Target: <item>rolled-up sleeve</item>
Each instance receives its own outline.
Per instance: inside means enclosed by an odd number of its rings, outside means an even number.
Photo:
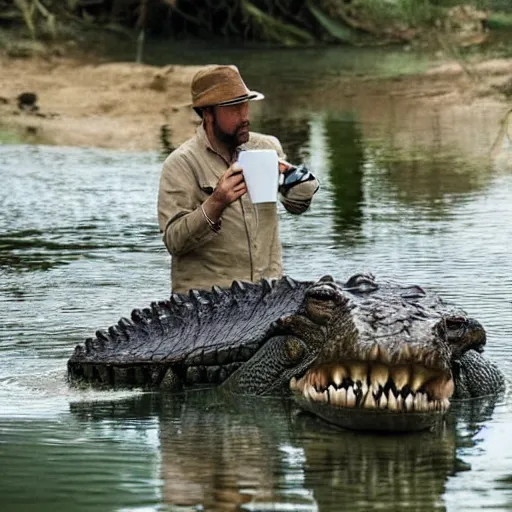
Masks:
[[[201,246],[216,236],[216,231],[212,230],[201,209],[201,199],[199,195],[200,188],[192,169],[183,155],[175,152],[170,154],[164,164],[160,180],[158,199],[158,217],[160,230],[163,234],[163,240],[170,254],[175,256],[184,254]]]
[[[298,184],[289,190],[286,196],[280,195],[280,199],[283,205],[288,212],[294,214],[300,214],[305,212],[309,207],[313,197],[319,187],[319,183],[317,179],[315,179],[302,183]]]
[[[319,188],[319,183],[317,179],[315,179],[302,183],[298,184],[289,190],[286,196],[279,194],[280,201],[288,212],[294,214],[303,214],[309,207],[313,197]],[[279,140],[275,137],[271,136],[269,138],[274,145],[280,159],[286,160],[286,155]]]

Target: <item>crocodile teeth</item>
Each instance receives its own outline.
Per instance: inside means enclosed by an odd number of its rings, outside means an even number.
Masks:
[[[329,392],[329,397],[330,401],[333,405],[341,407],[345,407],[347,403],[347,392],[345,388],[340,389],[336,389],[331,385],[328,390]]]
[[[418,410],[427,411],[428,409],[428,398],[426,393],[418,393],[419,399],[419,401]]]
[[[373,361],[378,359],[379,357],[379,347],[377,343],[375,343],[372,348],[368,351],[367,358],[368,360]]]
[[[389,390],[388,401],[388,409],[394,411],[398,410],[398,406],[396,398],[391,390],[390,392]]]
[[[362,405],[365,408],[373,408],[373,409],[378,407],[372,392],[371,390],[367,392],[366,396]]]
[[[388,363],[392,360],[391,359],[388,349],[387,349],[384,347],[380,346],[379,349],[379,359],[384,363]]]
[[[412,377],[409,384],[412,391],[416,392],[430,379],[436,375],[436,373],[423,367],[415,367],[413,371]]]
[[[436,400],[441,400],[445,398],[449,398],[453,395],[454,389],[454,381],[450,378],[439,378],[441,379],[432,380],[426,384],[425,389],[428,393],[431,399]]]
[[[304,388],[303,393],[305,397],[316,402],[318,393],[315,388],[311,384],[307,384]]]
[[[315,369],[300,379],[292,377],[289,382],[289,388],[295,392],[300,391],[306,399],[319,403],[329,403],[335,407],[357,407],[369,409],[387,409],[394,412],[446,412],[450,405],[449,399],[454,391],[454,382],[450,376],[442,374],[437,370],[431,370],[425,367],[401,365],[390,368],[380,363],[369,364],[356,361],[347,365],[329,365]],[[353,380],[352,385],[345,385]]]
[[[394,382],[397,389],[400,390],[409,383],[410,375],[410,368],[406,366],[398,366],[400,367],[393,368],[391,372],[391,377]]]
[[[335,386],[340,387],[342,383],[344,378],[348,376],[347,370],[342,366],[339,366],[335,367],[332,373],[332,381],[337,385]]]
[[[367,392],[368,392],[369,388],[366,382],[366,381],[361,382],[359,381],[355,383],[354,382],[353,388],[354,392],[358,391],[359,390],[361,391],[361,395],[362,397],[366,396]]]
[[[430,400],[428,404],[429,406],[429,410],[432,411],[443,411],[449,408],[450,403],[449,401],[445,402],[444,400]]]
[[[422,362],[424,358],[423,350],[416,346],[412,345],[410,347],[412,355],[412,358],[415,363],[418,364]]]
[[[381,386],[383,389],[389,377],[389,370],[386,366],[377,364],[372,367],[370,378],[371,387],[376,392]]]
[[[367,381],[368,368],[366,364],[362,363],[352,363],[349,370],[350,372],[350,376],[354,382],[358,381],[365,382]]]
[[[396,356],[396,362],[408,362],[411,360],[412,352],[408,343],[405,343],[400,349]]]
[[[439,358],[439,354],[435,352],[431,352],[431,353],[425,355],[424,358],[424,363],[426,366],[433,367],[439,366],[440,363]]]
[[[312,375],[311,382],[317,390],[323,390],[327,388],[328,384],[328,378],[324,371],[317,371]]]
[[[325,392],[320,392],[316,390],[314,386],[310,385],[307,385],[303,393],[306,398],[308,398],[313,401],[318,402],[327,402],[328,400],[328,394]]]
[[[439,411],[444,412],[448,410],[450,403],[449,401],[447,398],[440,400],[433,400],[428,402],[429,408],[429,410],[434,411]]]
[[[348,390],[347,393],[347,406],[351,407],[355,407],[356,403],[356,396],[351,386]]]
[[[413,395],[409,393],[405,399],[404,398],[403,403],[405,410],[407,410],[411,411],[413,408],[414,400]]]

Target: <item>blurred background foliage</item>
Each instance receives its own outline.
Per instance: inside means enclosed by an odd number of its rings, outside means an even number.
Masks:
[[[0,28],[22,27],[34,41],[73,35],[73,31],[91,28],[100,28],[119,32],[143,34],[153,37],[194,38],[220,38],[231,41],[256,41],[289,46],[325,43],[345,43],[357,45],[408,42],[419,38],[432,31],[484,33],[495,28],[510,28],[512,24],[512,2],[508,0],[469,0],[462,2],[451,0],[0,0]]]

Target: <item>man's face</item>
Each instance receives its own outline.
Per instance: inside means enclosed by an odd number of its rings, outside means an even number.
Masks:
[[[239,104],[228,106],[218,106],[213,108],[212,113],[213,132],[217,139],[229,147],[234,148],[249,141],[249,129],[250,125],[249,118],[249,103],[245,102]]]

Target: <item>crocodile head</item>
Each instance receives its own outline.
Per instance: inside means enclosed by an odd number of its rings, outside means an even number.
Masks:
[[[456,384],[452,367],[454,360],[471,349],[481,350],[485,342],[485,332],[482,326],[459,310],[448,307],[437,295],[428,293],[418,286],[409,287],[389,282],[377,283],[371,275],[358,274],[342,285],[328,276],[311,286],[307,292],[302,306],[296,314],[282,318],[276,324],[278,335],[273,338],[224,384],[232,390],[262,394],[275,392],[277,386],[287,386],[301,407],[341,427],[393,431],[411,431],[429,428],[448,410]]]

